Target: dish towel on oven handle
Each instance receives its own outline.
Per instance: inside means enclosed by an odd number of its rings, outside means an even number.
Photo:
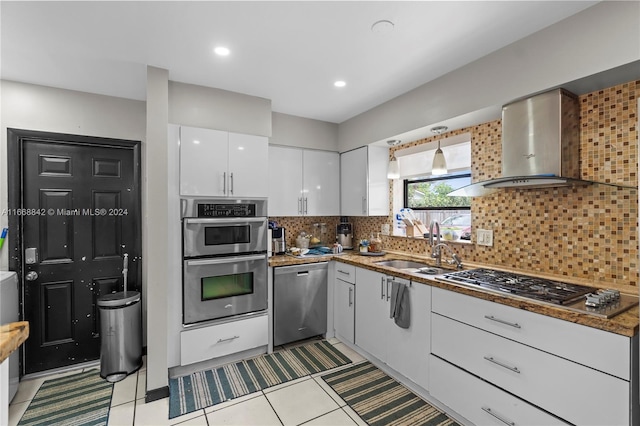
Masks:
[[[397,281],[392,281],[390,305],[390,318],[394,318],[395,324],[402,328],[409,328],[410,324],[410,312],[409,293],[406,284],[395,282]]]

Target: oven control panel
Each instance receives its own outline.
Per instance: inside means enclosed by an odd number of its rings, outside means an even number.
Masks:
[[[197,217],[202,218],[229,217],[256,217],[256,204],[225,204],[203,203],[197,203]]]

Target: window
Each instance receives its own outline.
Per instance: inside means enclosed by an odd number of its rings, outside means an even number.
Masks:
[[[401,208],[409,208],[413,210],[413,215],[423,223],[427,225],[433,221],[440,223],[441,237],[448,241],[458,241],[463,242],[471,240],[471,197],[451,197],[446,194],[471,183],[471,134],[465,133],[441,139],[441,147],[445,156],[449,175],[431,175],[431,167],[437,144],[437,139],[395,151],[394,154],[399,163],[400,179],[394,180],[393,187],[393,210],[396,215],[394,234],[400,236],[406,235],[402,218]]]
[[[471,197],[452,197],[447,194],[461,187],[471,184],[471,175],[469,171],[441,176],[433,176],[424,178],[404,179],[404,206],[416,210],[468,210],[471,206]]]

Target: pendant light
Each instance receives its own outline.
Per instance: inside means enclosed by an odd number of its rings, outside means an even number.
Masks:
[[[438,139],[438,147],[436,151],[433,159],[431,175],[443,175],[448,173],[446,162],[446,160],[440,146],[440,139]],[[431,129],[432,132],[439,135],[449,129],[445,126],[438,126]]]
[[[390,160],[388,165],[387,176],[388,179],[397,179],[400,177],[399,170],[398,162],[393,152]],[[393,139],[395,140],[388,140],[387,143],[390,146],[396,146],[402,141]]]

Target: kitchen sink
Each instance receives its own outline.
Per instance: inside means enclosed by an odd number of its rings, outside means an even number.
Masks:
[[[416,273],[431,275],[438,275],[444,273],[444,269],[433,267],[428,264],[420,262],[405,260],[395,259],[397,260],[386,260],[373,263],[380,266],[384,266],[400,270],[405,272]]]
[[[429,266],[428,264],[424,263],[406,260],[387,260],[383,261],[375,262],[376,265],[385,266],[394,268],[399,269],[405,269],[410,268],[415,269]]]

